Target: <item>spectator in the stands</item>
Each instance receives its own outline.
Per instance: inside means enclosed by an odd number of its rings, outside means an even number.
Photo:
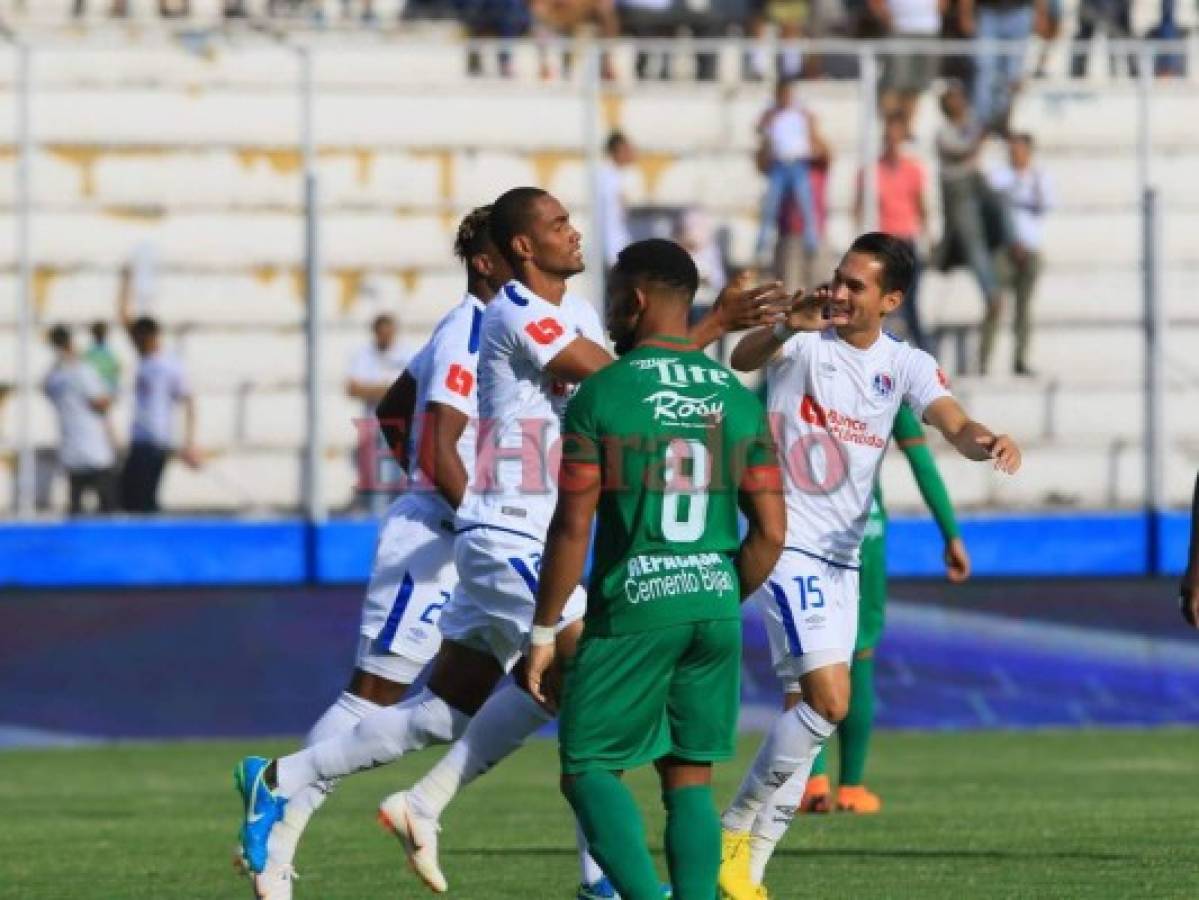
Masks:
[[[531,17],[526,0],[453,0],[455,11],[470,37],[512,39],[525,35],[530,29]],[[472,48],[468,53],[468,73],[475,76],[484,74],[486,63],[480,51]],[[513,75],[511,50],[501,49],[497,55],[498,72],[503,78]]]
[[[71,334],[65,326],[57,325],[50,329],[48,339],[56,354],[56,360],[44,382],[43,389],[55,408],[59,425],[59,460],[68,477],[70,515],[83,513],[85,493],[94,493],[98,511],[106,513],[116,509],[115,452],[106,423],[106,414],[111,404],[112,394],[94,368],[78,356],[73,347]]]
[[[911,282],[900,311],[910,341],[922,349],[930,350],[921,324],[917,305],[920,270],[921,244],[926,242],[928,234],[928,215],[925,201],[926,175],[924,167],[917,157],[904,151],[909,124],[901,113],[894,113],[886,118],[884,125],[883,151],[875,167],[875,186],[877,206],[876,229],[905,241],[912,251],[916,263]],[[864,173],[860,171],[857,178],[854,212],[859,231],[864,230]]]
[[[754,38],[765,38],[769,26],[773,25],[778,39],[782,41],[793,41],[804,37],[812,4],[807,0],[750,0],[749,35]],[[792,48],[781,49],[775,61],[775,72],[770,72],[767,51],[761,47],[751,50],[746,62],[747,76],[754,80],[761,80],[771,77],[786,79],[798,78],[802,73],[804,61],[800,51]]]
[[[1005,201],[1012,230],[1012,244],[1009,252],[998,254],[998,266],[1002,286],[1013,293],[1015,302],[1014,319],[1015,347],[1013,369],[1017,375],[1033,375],[1028,363],[1028,349],[1031,332],[1031,305],[1042,263],[1045,215],[1054,203],[1052,183],[1043,169],[1034,162],[1034,139],[1026,132],[1011,135],[1008,142],[1009,163],[992,171],[989,177],[993,188]],[[986,326],[993,331],[998,323],[989,319]],[[984,343],[993,343],[994,334],[984,337]]]
[[[1076,42],[1091,42],[1097,32],[1103,33],[1108,40],[1127,40],[1135,37],[1132,27],[1132,0],[1080,0],[1078,11],[1078,24],[1075,36]],[[1080,47],[1071,56],[1071,76],[1077,78],[1086,77],[1090,47]],[[1137,72],[1137,60],[1134,52],[1126,55],[1129,74],[1135,76]],[[1119,59],[1116,53],[1111,53],[1109,64],[1111,74],[1115,76]]]
[[[391,469],[394,462],[378,432],[375,409],[389,388],[404,371],[411,355],[408,349],[399,339],[396,319],[391,314],[379,314],[373,320],[371,325],[372,339],[353,353],[349,365],[346,386],[348,396],[362,402],[362,414],[358,430],[358,444],[354,459],[361,491],[360,498],[374,515],[382,515],[390,498],[384,487],[395,480],[383,472]]]
[[[201,464],[201,455],[196,445],[196,416],[195,403],[185,371],[178,359],[163,348],[160,324],[153,318],[145,315],[135,316],[133,310],[132,272],[128,268],[123,272],[119,301],[119,316],[137,351],[138,361],[135,374],[134,405],[129,448],[121,478],[121,506],[128,511],[146,513],[159,511],[158,492],[167,460],[174,454],[189,467],[198,468]],[[176,406],[182,407],[184,418],[183,440],[177,450],[174,438],[174,415]]]
[[[611,39],[620,36],[620,26],[615,0],[530,0],[529,5],[534,25],[534,34],[541,39],[576,38],[589,32],[600,38]],[[568,77],[574,63],[569,49],[561,54],[561,72],[556,74],[552,54],[543,48],[541,54],[541,77],[546,80],[557,74]],[[604,53],[600,57],[601,76],[609,81],[614,76],[608,54]]]
[[[832,162],[831,149],[813,122],[812,137],[812,155],[809,170],[814,216],[814,221],[806,220],[795,196],[790,194],[782,206],[779,223],[779,238],[776,244],[774,259],[774,274],[789,287],[810,289],[827,278],[827,273],[835,267],[836,261],[827,256],[826,232],[828,219],[828,188]],[[809,235],[816,241],[816,253],[809,252],[804,239]]]
[[[944,270],[962,264],[971,268],[983,295],[985,308],[984,335],[994,334],[993,326],[988,327],[1001,313],[1001,299],[994,264],[994,252],[1008,243],[1001,207],[979,169],[979,157],[988,132],[974,116],[964,90],[960,84],[950,83],[942,94],[941,105],[945,120],[936,137],[944,220],[944,234],[937,253],[938,267]],[[984,340],[980,350],[980,370],[985,372],[992,347]]]
[[[89,329],[92,336],[92,344],[84,355],[84,360],[95,369],[106,385],[110,394],[115,395],[119,387],[120,377],[120,362],[107,344],[108,324],[102,321],[97,321],[92,324]]]
[[[678,24],[673,14],[673,0],[618,0],[620,25],[623,33],[631,37],[646,39],[665,39],[673,36]],[[668,79],[671,73],[670,54],[638,50],[635,62],[635,73],[638,79]]]
[[[676,239],[690,254],[699,274],[699,288],[695,296],[694,305],[701,308],[711,306],[727,282],[727,274],[723,252],[713,220],[704,210],[698,207],[685,209],[677,222]]]
[[[765,111],[758,123],[759,146],[757,153],[758,168],[767,178],[767,186],[761,209],[758,234],[755,246],[755,257],[758,265],[765,268],[773,264],[780,212],[789,195],[794,198],[805,223],[817,222],[811,182],[811,167],[815,146],[813,138],[817,125],[814,114],[799,101],[794,80],[781,80],[776,88],[773,106]],[[803,236],[804,250],[811,257],[818,249],[818,237],[814,228],[806,226]]]
[[[989,49],[984,45],[976,56],[976,71],[973,89],[973,104],[975,115],[986,126],[1005,130],[1014,96],[1023,78],[1024,43],[1030,38],[1036,16],[1045,15],[1046,0],[959,0],[958,10],[961,32],[974,36],[981,42],[998,41],[1021,44],[1019,49]]]
[[[613,131],[606,142],[606,158],[600,165],[598,175],[598,201],[602,230],[603,253],[606,267],[614,266],[621,251],[632,242],[628,221],[627,194],[626,180],[631,166],[636,162],[636,151],[629,139],[621,131]]]
[[[921,95],[929,88],[939,59],[916,48],[898,53],[890,53],[883,59],[880,99],[880,108],[884,117],[896,113],[902,116],[907,136],[911,136],[911,124]],[[938,39],[947,0],[868,0],[869,8],[885,36],[917,45],[932,42]]]

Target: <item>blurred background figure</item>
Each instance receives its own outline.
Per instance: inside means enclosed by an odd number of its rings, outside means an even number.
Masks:
[[[636,160],[636,150],[625,134],[619,131],[613,131],[608,138],[605,147],[606,158],[600,165],[598,176],[598,198],[602,228],[603,253],[606,265],[610,267],[615,265],[618,254],[632,241],[629,229],[626,183],[627,173]]]
[[[812,130],[812,156],[809,173],[813,204],[814,221],[805,220],[801,207],[793,194],[788,196],[781,208],[778,226],[779,230],[774,255],[774,272],[790,289],[811,288],[826,280],[835,263],[830,254],[824,252],[829,209],[829,184],[832,162],[831,150],[817,130]],[[816,252],[808,252],[806,241],[810,238],[816,242]]]
[[[1036,18],[1046,16],[1045,0],[959,0],[958,10],[961,30],[967,35],[973,34],[983,44],[978,55],[973,90],[973,105],[975,114],[984,126],[1005,129],[1012,101],[1023,77],[1024,48],[1000,50],[987,46],[987,42],[1028,42]]]
[[[525,34],[530,30],[531,18],[526,0],[454,0],[455,11],[469,37],[513,39]],[[470,49],[467,56],[467,73],[477,77],[485,74],[488,65],[480,50]],[[511,50],[500,49],[496,58],[497,73],[504,78],[513,75]]]
[[[57,414],[59,433],[59,460],[69,479],[69,515],[76,516],[83,512],[85,494],[94,494],[98,512],[109,513],[116,509],[115,451],[106,422],[106,414],[112,402],[112,393],[95,369],[78,355],[73,347],[70,331],[62,324],[49,329],[48,340],[56,355],[56,361],[46,377],[43,388]]]
[[[1076,42],[1092,42],[1097,33],[1101,33],[1109,40],[1129,39],[1135,37],[1132,24],[1132,0],[1079,0],[1077,29],[1074,37]],[[1076,78],[1086,77],[1091,48],[1077,48],[1071,56],[1070,74]],[[1109,57],[1110,75],[1116,75],[1121,56],[1126,58],[1129,75],[1135,77],[1137,73],[1137,60],[1135,54],[1121,54],[1111,53]]]
[[[805,35],[813,4],[807,0],[751,0],[748,32],[751,37],[764,39],[770,26],[774,27],[778,39],[782,41],[797,40]],[[750,52],[746,61],[746,76],[753,80],[764,80],[771,77],[785,80],[798,78],[803,72],[804,60],[800,50],[788,48],[779,51],[772,72],[766,48],[758,47]]]
[[[805,223],[811,224],[817,222],[811,179],[811,165],[815,151],[813,136],[816,126],[814,116],[799,100],[794,80],[783,80],[777,85],[773,105],[765,111],[758,124],[759,145],[757,159],[759,170],[767,177],[767,186],[761,209],[758,234],[755,246],[755,261],[762,268],[770,267],[773,261],[780,214],[788,197],[794,198]],[[819,246],[815,228],[806,226],[802,237],[805,254],[814,256]]]
[[[1013,369],[1017,375],[1033,375],[1028,363],[1028,348],[1031,332],[1031,304],[1042,265],[1041,251],[1044,243],[1044,218],[1054,203],[1052,185],[1047,175],[1034,161],[1034,142],[1031,134],[1019,133],[1011,136],[1008,142],[1008,164],[992,171],[989,175],[991,186],[1004,200],[1012,230],[1012,244],[1009,252],[999,252],[997,265],[1003,288],[1012,292],[1015,301],[1014,320],[1015,347]],[[989,317],[984,327],[991,332],[983,336],[984,344],[993,344],[997,321]]]
[[[621,31],[615,0],[530,0],[529,5],[535,36],[545,40],[555,40],[563,38],[577,38],[589,35],[604,39],[617,38]],[[545,80],[556,76],[569,77],[573,68],[573,59],[569,49],[556,55],[544,47],[541,52],[540,76]],[[614,77],[608,54],[602,54],[600,59],[601,77],[609,80]]]
[[[371,323],[371,340],[354,352],[350,360],[346,385],[346,395],[363,403],[358,432],[358,444],[353,461],[359,478],[358,507],[367,509],[375,516],[381,516],[390,501],[390,493],[383,488],[390,479],[384,476],[381,467],[394,465],[394,461],[381,440],[375,418],[375,409],[391,385],[404,371],[411,356],[407,347],[399,340],[397,322],[394,316],[384,313],[376,316]]]
[[[951,83],[942,94],[941,105],[945,120],[936,136],[937,155],[939,160],[944,232],[936,254],[938,268],[944,271],[961,265],[969,267],[976,279],[984,300],[983,340],[979,352],[979,371],[986,372],[992,347],[987,338],[994,338],[994,323],[1001,313],[1001,299],[993,252],[1007,244],[1002,210],[980,169],[979,156],[988,134],[973,114],[961,84]]]
[[[927,179],[924,167],[917,157],[906,152],[905,143],[909,122],[901,112],[894,112],[885,119],[883,134],[883,151],[876,165],[875,184],[877,199],[877,230],[902,239],[913,252],[916,264],[911,283],[899,310],[906,327],[908,340],[922,349],[930,350],[921,323],[917,305],[922,245],[928,242],[928,218],[925,196]],[[863,190],[864,174],[859,171],[853,209],[859,231],[864,229]]]
[[[928,88],[936,71],[939,58],[915,50],[889,54],[883,61],[880,97],[880,110],[884,117],[893,114],[901,115],[905,128],[905,138],[910,138],[912,122],[920,97]],[[940,31],[942,19],[947,7],[947,0],[869,0],[868,6],[883,35],[915,43],[936,41]]]
[[[108,324],[102,321],[97,321],[90,326],[90,331],[92,338],[92,344],[84,355],[84,359],[100,376],[106,385],[110,394],[115,395],[119,389],[121,368],[120,363],[107,344]]]
[[[159,511],[158,493],[166,463],[173,453],[189,467],[198,468],[201,464],[201,456],[196,444],[196,408],[189,382],[181,362],[162,346],[161,326],[153,317],[133,314],[134,266],[123,270],[119,298],[119,317],[130,337],[138,356],[134,388],[134,403],[129,447],[121,477],[121,506],[129,512],[148,513]],[[174,439],[174,415],[176,406],[181,407],[184,415],[183,441],[177,445]]]
[[[699,272],[700,284],[693,306],[699,309],[710,307],[728,281],[723,250],[719,241],[716,225],[711,216],[701,208],[692,207],[685,210],[680,217],[675,238],[690,254]]]

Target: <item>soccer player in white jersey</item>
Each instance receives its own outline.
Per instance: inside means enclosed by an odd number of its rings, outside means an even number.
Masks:
[[[412,750],[458,739],[503,675],[517,663],[527,642],[534,606],[541,548],[556,499],[553,460],[563,410],[574,385],[611,361],[595,309],[566,292],[566,280],[584,269],[580,238],[562,204],[540,188],[516,188],[502,195],[492,206],[489,236],[516,273],[483,314],[479,351],[479,455],[459,513],[455,558],[459,581],[438,622],[444,640],[433,661],[426,689],[399,704],[370,714],[349,732],[273,762],[251,756],[239,766],[245,809],[242,837],[243,853],[252,869],[264,857],[266,844],[289,799],[321,781],[384,764]],[[404,792],[385,799],[380,816],[401,838],[416,871],[432,890],[448,888],[436,861],[436,809],[414,810]],[[498,760],[549,718],[533,700],[518,690],[506,692],[502,710],[490,727],[477,729],[473,759]],[[733,327],[775,319],[775,287],[736,292],[736,302],[722,302],[692,330],[692,339],[703,346]],[[571,655],[585,601],[580,589],[560,624],[563,656]],[[481,771],[476,762],[469,762],[469,778]]]
[[[391,505],[380,529],[364,604],[355,666],[347,688],[309,731],[306,744],[311,745],[351,730],[365,715],[400,701],[441,644],[436,620],[456,581],[453,559],[453,519],[473,464],[477,413],[477,363],[481,321],[486,304],[511,275],[508,265],[489,240],[490,206],[473,210],[459,225],[454,251],[467,269],[467,291],[461,302],[442,318],[429,339],[379,404],[378,417],[389,444],[405,464],[410,480],[407,490]],[[265,867],[252,877],[257,896],[276,900],[290,897],[297,843],[312,814],[321,806],[337,781],[325,778],[292,796],[281,820],[271,832]]]
[[[860,235],[840,262],[831,284],[809,298],[799,295],[784,323],[747,334],[733,353],[732,365],[743,372],[766,367],[768,403],[786,479],[787,541],[778,566],[754,598],[766,622],[774,667],[784,686],[787,710],[776,720],[723,819],[724,845],[720,887],[731,900],[750,900],[767,896],[762,881],[766,864],[795,812],[815,756],[847,712],[850,691],[849,668],[856,637],[858,601],[858,553],[869,512],[872,490],[898,408],[904,401],[967,459],[992,462],[998,470],[1011,474],[1020,466],[1020,451],[1010,437],[997,435],[969,417],[953,397],[933,357],[883,332],[883,318],[900,305],[913,275],[914,258],[902,241],[879,233]]]

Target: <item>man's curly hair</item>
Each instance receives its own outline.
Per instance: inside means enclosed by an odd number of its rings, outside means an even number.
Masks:
[[[468,265],[471,258],[479,253],[483,252],[489,239],[489,226],[492,209],[491,204],[473,209],[462,221],[458,229],[454,246],[454,253],[463,263]]]

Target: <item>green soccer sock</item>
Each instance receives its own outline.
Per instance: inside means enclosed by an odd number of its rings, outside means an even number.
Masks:
[[[588,841],[590,852],[625,900],[661,900],[661,884],[647,845],[642,815],[632,794],[617,776],[610,772],[592,771],[568,778],[564,792]]]
[[[675,900],[711,900],[717,895],[717,883],[721,860],[721,825],[710,785],[695,785],[664,792],[663,799],[667,812],[665,835],[665,848]]]
[[[828,741],[822,747],[814,762],[809,775],[809,778],[818,776],[827,775],[828,758]]]
[[[872,654],[865,657],[855,657],[850,670],[851,698],[847,716],[839,727],[840,755],[840,784],[855,786],[863,783],[874,720],[874,658]]]

